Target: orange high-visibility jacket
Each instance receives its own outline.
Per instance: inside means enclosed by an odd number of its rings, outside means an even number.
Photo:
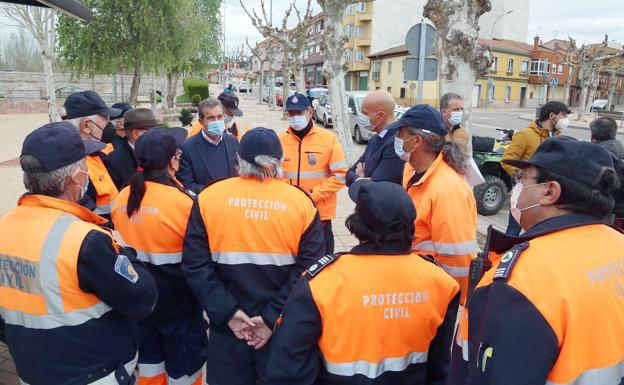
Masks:
[[[32,385],[80,383],[116,384],[116,372],[126,377],[133,372],[137,359],[136,337],[132,320],[121,314],[127,311],[142,317],[151,310],[157,294],[154,282],[146,271],[131,262],[125,250],[114,243],[110,234],[97,225],[107,221],[75,203],[40,195],[25,195],[20,200],[17,207],[0,218],[0,313],[3,323],[3,337],[9,348],[21,380]],[[135,309],[126,308],[129,296],[135,300]],[[125,310],[116,306],[124,303]]]
[[[479,250],[476,240],[477,220],[476,204],[472,190],[463,176],[459,174],[448,165],[440,154],[434,162],[420,179],[407,187],[408,194],[412,197],[417,213],[413,251],[422,254],[429,254],[435,257],[448,273],[456,279],[460,285],[463,304],[468,286],[468,275],[470,263]]]
[[[97,194],[96,201],[96,207],[94,212],[99,215],[105,215],[110,214],[116,197],[118,192],[117,188],[114,183],[107,170],[101,157],[96,154],[86,156],[86,162],[89,176],[89,180],[93,185]]]
[[[183,253],[182,268],[189,285],[215,325],[226,323],[238,308],[249,314],[260,315],[271,328],[278,317],[292,285],[306,268],[324,254],[325,248],[320,219],[312,201],[304,192],[279,180],[271,178],[263,180],[237,177],[219,181],[205,188],[199,195],[191,213],[187,228]]]
[[[292,292],[284,311],[282,322],[273,340],[272,353],[267,369],[273,385],[324,383],[394,385],[445,383],[450,356],[450,350],[459,300],[459,285],[438,266],[420,256],[404,250],[389,249],[383,242],[379,247],[368,244],[357,246],[348,254],[324,257],[316,264],[311,266]]]
[[[546,220],[530,229],[518,239],[505,238],[507,246],[516,242],[485,275],[470,298],[468,379],[467,384],[568,384],[583,385],[606,384],[620,385],[624,377],[624,256],[624,235],[602,223],[600,218],[579,214],[570,214]]]
[[[283,177],[286,182],[299,187],[310,194],[318,208],[321,220],[330,220],[336,217],[337,192],[345,186],[347,167],[343,150],[335,134],[327,130],[313,126],[307,135],[301,140],[293,133],[291,127],[284,133],[280,137],[284,153]]]

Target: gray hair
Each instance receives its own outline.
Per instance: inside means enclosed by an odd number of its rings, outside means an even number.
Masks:
[[[30,155],[21,155],[20,160],[21,167],[24,171],[23,179],[24,185],[27,191],[34,194],[44,195],[52,197],[59,197],[65,192],[65,185],[68,179],[75,171],[79,167],[84,164],[84,158],[69,165],[49,172],[41,171],[42,167],[41,162],[36,158]]]
[[[440,109],[445,109],[449,107],[451,101],[454,100],[463,100],[462,96],[456,93],[455,93],[450,92],[443,95],[440,100]]]
[[[81,124],[83,120],[88,119],[94,121],[97,116],[97,114],[93,114],[95,115],[80,117],[69,119],[65,120],[70,123],[78,130],[80,129],[80,124]]]
[[[262,180],[266,178],[281,178],[283,175],[282,167],[283,159],[279,159],[264,155],[259,155],[254,158],[255,164],[246,161],[238,156],[239,166],[239,176],[249,178],[254,178]]]
[[[618,126],[616,122],[613,118],[609,117],[599,117],[590,123],[591,138],[599,142],[616,139],[617,129],[618,131]]]
[[[198,114],[200,119],[204,118],[204,109],[207,108],[214,108],[218,106],[222,108],[223,110],[223,106],[221,102],[217,99],[213,97],[208,97],[200,102],[198,106]]]
[[[432,133],[427,132],[413,127],[407,126],[407,129],[410,134],[420,136],[427,144],[425,151],[437,157],[441,152],[447,164],[457,172],[460,174],[464,174],[466,169],[466,164],[468,160],[468,157],[465,150],[457,143],[453,141],[447,141],[445,137]]]

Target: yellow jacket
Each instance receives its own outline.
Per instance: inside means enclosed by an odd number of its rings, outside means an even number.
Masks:
[[[541,143],[550,137],[548,130],[537,125],[535,121],[530,123],[528,127],[519,131],[514,134],[511,144],[507,148],[503,156],[503,160],[507,159],[520,160],[526,160],[530,159],[537,148]],[[511,175],[515,172],[516,168],[501,162],[501,165],[506,172]],[[554,129],[553,136],[562,134],[560,130]]]

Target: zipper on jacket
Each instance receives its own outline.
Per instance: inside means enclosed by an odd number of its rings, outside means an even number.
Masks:
[[[300,178],[301,160],[301,155],[302,145],[303,139],[300,139],[298,149],[298,162],[297,181],[297,187],[301,186],[300,185]]]

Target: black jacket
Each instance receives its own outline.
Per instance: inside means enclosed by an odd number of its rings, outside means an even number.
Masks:
[[[373,136],[369,142],[363,154],[353,166],[348,171],[346,177],[346,185],[350,186],[358,177],[355,171],[358,163],[365,163],[365,177],[370,178],[374,181],[387,181],[402,185],[403,172],[405,163],[396,154],[394,147],[394,140],[397,134],[398,128],[392,128],[386,132],[383,138],[378,135]]]
[[[616,217],[620,218],[624,217],[624,146],[619,140],[609,140],[599,143],[599,145],[606,149],[611,153],[615,169],[621,184],[619,189],[613,194],[615,201],[614,213]]]
[[[114,183],[119,190],[128,183],[136,171],[137,167],[137,162],[135,156],[134,151],[127,140],[124,140],[122,144],[107,156],[103,160],[106,167]]]
[[[198,194],[209,184],[214,181],[234,177],[238,175],[237,168],[237,156],[239,141],[233,136],[228,134],[224,134],[221,141],[216,146],[208,142],[200,132],[189,139],[182,146],[182,153],[179,170],[176,176],[179,181],[188,189]]]

